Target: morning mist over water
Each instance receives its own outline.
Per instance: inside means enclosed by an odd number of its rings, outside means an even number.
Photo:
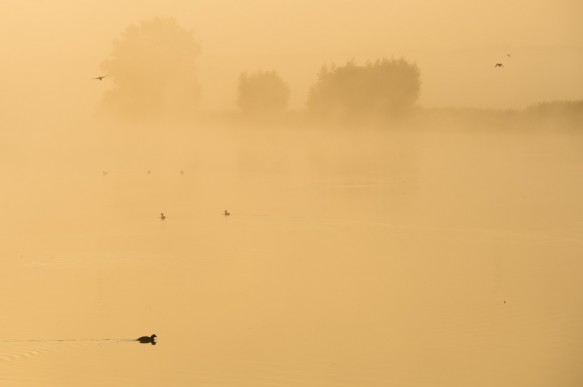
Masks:
[[[421,2],[275,1],[203,1],[80,2],[64,1],[6,1],[0,27],[3,33],[0,150],[3,221],[0,230],[2,334],[0,338],[0,386],[260,386],[579,386],[583,382],[578,360],[582,357],[583,191],[583,129],[582,75],[581,6],[569,1],[463,3],[452,0],[438,6]]]

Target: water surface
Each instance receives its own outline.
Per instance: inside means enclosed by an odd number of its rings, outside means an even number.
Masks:
[[[169,138],[161,134],[137,144],[82,145],[81,149],[20,145],[4,156],[0,176],[4,182],[0,285],[3,316],[0,343],[0,384],[10,386],[401,386],[578,386],[583,382],[579,364],[583,355],[582,314],[583,234],[583,168],[582,137],[571,134],[547,133],[389,132],[218,132],[213,135]],[[156,332],[160,344],[151,347],[127,340]]]

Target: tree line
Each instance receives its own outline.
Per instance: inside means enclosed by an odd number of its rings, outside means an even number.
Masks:
[[[166,18],[154,18],[129,27],[114,42],[110,58],[103,62],[101,68],[114,83],[113,89],[105,93],[101,103],[104,111],[127,118],[139,118],[159,116],[186,117],[196,114],[200,100],[200,87],[195,77],[196,61],[201,52],[200,45],[189,32],[177,24],[175,20]],[[322,67],[307,97],[306,109],[309,114],[320,119],[348,120],[366,116],[389,117],[405,114],[415,103],[420,93],[420,74],[417,66],[403,59],[381,59],[360,65],[351,60],[345,64]],[[252,117],[261,117],[279,115],[287,109],[290,92],[289,86],[274,69],[240,73],[237,88],[237,105],[243,114]]]

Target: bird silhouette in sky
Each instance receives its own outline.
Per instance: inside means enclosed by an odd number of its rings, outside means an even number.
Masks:
[[[105,75],[103,76],[99,76],[91,79],[96,80],[102,81],[100,80],[102,80],[106,77],[108,76]]]
[[[503,68],[505,66],[501,63],[496,63],[495,65],[495,69],[497,67]]]

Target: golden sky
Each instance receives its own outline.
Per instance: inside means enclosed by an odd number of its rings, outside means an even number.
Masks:
[[[438,1],[404,0],[196,0],[3,0],[0,22],[2,109],[7,114],[32,107],[46,114],[67,110],[80,113],[92,110],[103,93],[112,84],[91,82],[89,78],[100,74],[99,66],[111,53],[112,42],[130,24],[157,16],[175,18],[182,27],[192,31],[202,47],[197,73],[202,88],[203,106],[215,109],[231,109],[235,107],[237,77],[241,71],[276,70],[291,87],[291,108],[303,108],[309,88],[322,65],[354,59],[361,62],[382,57],[402,57],[419,65],[423,82],[419,102],[423,106],[444,106],[502,108],[522,108],[540,101],[583,98],[583,24],[579,21],[583,11],[583,2],[576,0],[499,0],[477,1],[448,0]],[[493,67],[498,61],[506,64],[502,72]]]

